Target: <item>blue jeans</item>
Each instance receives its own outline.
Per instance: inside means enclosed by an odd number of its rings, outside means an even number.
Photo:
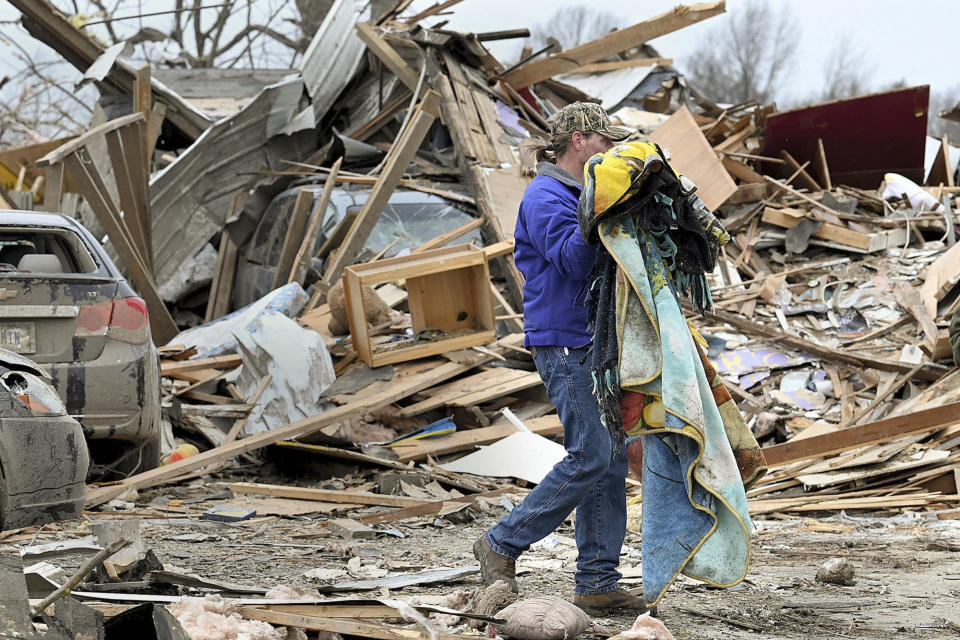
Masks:
[[[578,555],[575,592],[581,594],[600,594],[616,589],[621,575],[617,570],[626,527],[625,479],[628,469],[626,445],[614,457],[611,435],[600,420],[599,408],[593,393],[587,348],[536,347],[535,363],[564,427],[564,442],[567,454],[528,495],[524,501],[486,533],[487,542],[495,552],[515,559],[533,544],[553,532],[575,508]]]

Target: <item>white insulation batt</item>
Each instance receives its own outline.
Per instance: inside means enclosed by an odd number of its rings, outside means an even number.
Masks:
[[[249,399],[253,395],[263,377],[269,374],[272,378],[266,389],[250,413],[244,429],[248,435],[276,428],[319,414],[323,411],[319,397],[336,379],[330,354],[321,336],[315,332],[303,328],[282,313],[265,313],[245,329],[234,331],[243,363],[237,383],[242,394]]]

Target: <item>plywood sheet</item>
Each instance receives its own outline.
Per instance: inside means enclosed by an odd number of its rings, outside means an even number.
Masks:
[[[669,162],[677,171],[686,176],[697,185],[699,195],[711,210],[715,210],[737,191],[737,186],[698,127],[688,108],[684,107],[675,113],[662,125],[650,134],[650,139],[661,146],[670,156]]]

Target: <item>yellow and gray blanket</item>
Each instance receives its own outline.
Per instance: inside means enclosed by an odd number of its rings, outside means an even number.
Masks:
[[[635,142],[622,144],[588,161],[578,215],[587,241],[600,245],[590,296],[594,335],[592,363],[596,393],[606,425],[626,439],[632,459],[636,459],[642,444],[643,517],[642,522],[642,558],[645,599],[656,603],[680,572],[719,587],[734,586],[744,578],[748,567],[751,527],[745,490],[765,473],[764,460],[754,436],[697,341],[703,340],[683,315],[678,295],[690,295],[701,310],[711,305],[705,274],[713,270],[720,245],[728,240],[727,234],[696,195],[694,186],[672,170],[655,144]]]

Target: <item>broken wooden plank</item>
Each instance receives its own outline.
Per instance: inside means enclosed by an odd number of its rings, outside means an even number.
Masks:
[[[507,493],[519,491],[517,487],[505,487],[487,492],[452,498],[427,502],[420,505],[365,515],[359,518],[360,522],[369,525],[375,525],[390,522],[397,522],[413,518],[439,513],[450,505],[463,504],[473,504],[479,499],[496,497]]]
[[[597,39],[550,56],[544,59],[525,64],[505,75],[504,81],[517,88],[523,88],[551,78],[556,75],[573,71],[580,67],[637,46],[655,38],[678,30],[724,12],[725,1],[680,6],[646,21],[612,32]]]
[[[296,255],[293,260],[286,282],[296,282],[302,285],[308,269],[311,249],[315,244],[321,229],[343,159],[341,156],[331,167],[323,188],[320,199],[313,211]],[[276,273],[281,274],[279,265]]]
[[[313,207],[313,190],[306,188],[301,188],[298,193],[289,220],[280,255],[276,266],[271,291],[289,282],[288,277],[294,266],[297,252],[304,237]]]
[[[72,179],[81,185],[84,195],[121,258],[121,262],[128,270],[132,282],[147,305],[152,336],[156,344],[165,344],[179,332],[175,323],[157,289],[156,285],[125,225],[87,149],[83,147],[67,155],[64,163]],[[133,114],[139,118],[141,114]]]
[[[831,179],[824,146],[822,138],[818,138],[817,143],[817,148],[816,163],[818,171],[825,187],[829,191],[833,189],[832,179]]]
[[[235,493],[244,494],[264,495],[303,500],[308,500],[381,506],[401,507],[418,506],[424,504],[424,500],[403,496],[385,495],[366,492],[328,490],[290,486],[255,483],[231,483],[228,488]]]
[[[761,449],[767,462],[771,466],[826,456],[869,444],[874,444],[917,433],[937,430],[960,422],[960,402],[923,410],[804,439],[800,441],[789,441]]]
[[[940,256],[926,268],[923,276],[924,282],[920,289],[920,295],[927,313],[934,318],[938,317],[938,304],[960,281],[960,243],[957,243]]]
[[[787,164],[800,178],[806,185],[806,186],[814,191],[821,191],[821,187],[811,175],[806,171],[805,166],[801,166],[799,162],[786,150],[781,150],[781,156]]]
[[[207,369],[226,369],[236,367],[242,365],[242,357],[238,354],[231,354],[227,355],[205,358],[196,358],[187,360],[171,361],[161,361],[161,371],[162,375],[172,375],[177,373]]]
[[[88,507],[101,504],[121,495],[131,488],[140,489],[151,487],[165,481],[280,441],[314,433],[325,426],[368,411],[379,408],[461,374],[489,360],[489,356],[477,354],[476,358],[468,364],[424,360],[400,369],[391,383],[376,387],[374,391],[360,395],[351,402],[279,428],[252,435],[179,461],[129,477],[120,482],[105,487],[88,487],[85,503]]]
[[[217,261],[211,286],[204,322],[208,323],[227,314],[229,307],[230,295],[232,291],[234,278],[238,261],[238,248],[228,232],[224,230],[221,235]]]
[[[357,22],[356,27],[357,34],[375,56],[383,62],[385,66],[411,90],[416,90],[419,83],[419,74],[411,67],[407,63],[394,48],[389,45],[373,26],[365,22]]]
[[[341,277],[345,268],[354,263],[357,255],[364,245],[388,201],[413,157],[437,116],[440,96],[432,91],[427,91],[410,120],[409,124],[392,147],[383,170],[363,205],[336,254],[330,261],[323,279],[324,284],[329,288]]]
[[[482,226],[485,221],[481,218],[476,218],[452,230],[439,235],[413,249],[411,253],[419,253],[444,246],[466,234]]]
[[[914,365],[897,361],[883,359],[840,349],[835,349],[767,327],[729,313],[720,311],[707,311],[702,316],[712,321],[721,322],[751,334],[777,341],[780,345],[787,346],[804,351],[812,355],[828,360],[860,367],[872,368],[884,371],[894,371],[907,374]],[[946,367],[932,363],[925,363],[915,375],[922,380],[935,381],[948,371]],[[693,309],[688,302],[684,301],[682,306],[689,311]]]
[[[869,233],[864,233],[826,222],[821,222],[820,226],[811,236],[839,245],[843,248],[862,253],[872,253],[886,249],[901,246],[909,236],[908,228],[891,229]],[[815,218],[802,209],[765,207],[761,221],[788,229],[797,225],[805,218]]]

